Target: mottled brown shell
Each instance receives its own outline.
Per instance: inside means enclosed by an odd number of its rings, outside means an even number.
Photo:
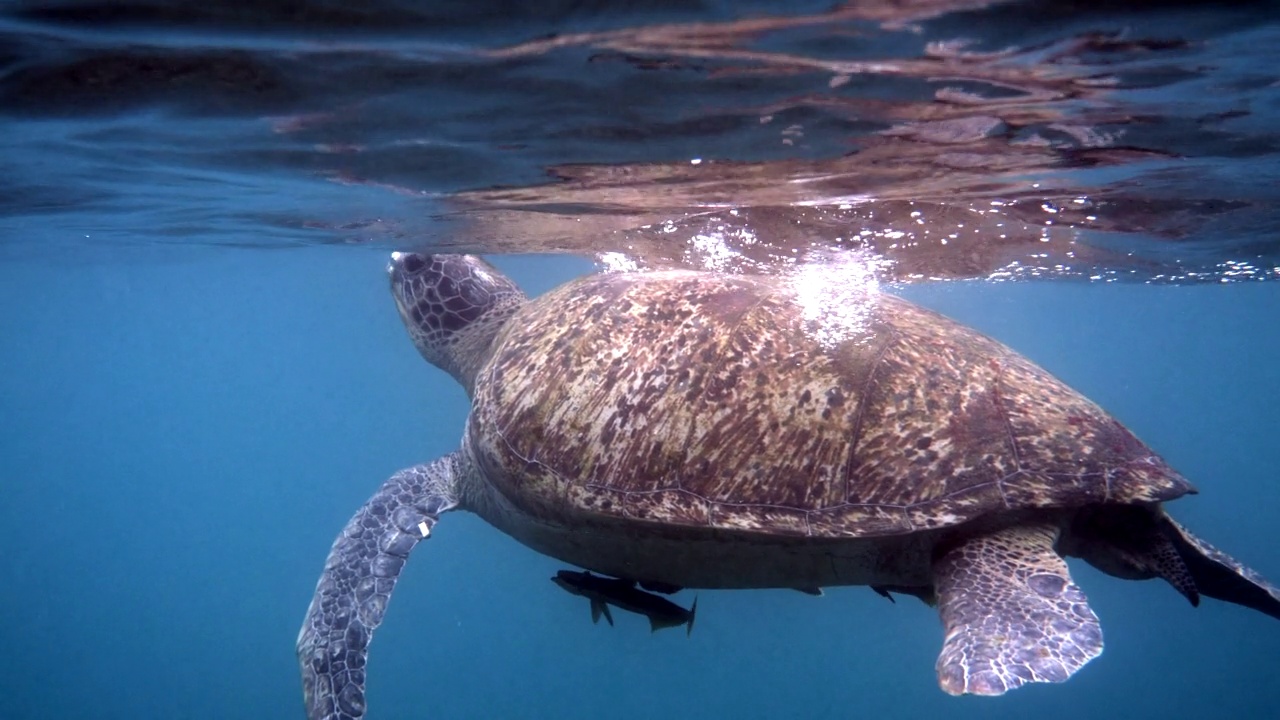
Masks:
[[[946,526],[1010,508],[1077,506],[1101,502],[1130,503],[1173,499],[1192,487],[1114,418],[1037,366],[992,339],[894,296],[870,291],[857,297],[865,324],[842,341],[822,343],[787,280],[667,272],[591,276],[532,301],[512,318],[477,379],[469,431],[476,457],[489,482],[515,506],[554,523],[581,524],[608,516],[677,525],[740,529],[787,535],[833,537],[890,535]]]

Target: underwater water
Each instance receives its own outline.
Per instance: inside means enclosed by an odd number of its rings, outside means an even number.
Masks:
[[[0,718],[303,718],[295,639],[330,544],[352,513],[394,471],[456,449],[468,408],[462,388],[417,356],[393,308],[384,268],[391,249],[444,247],[483,251],[533,295],[602,265],[690,266],[766,272],[795,250],[886,256],[885,287],[988,333],[1028,356],[1109,410],[1200,488],[1168,508],[1181,523],[1273,580],[1280,580],[1280,492],[1275,439],[1280,428],[1280,156],[1280,17],[1274,4],[1142,4],[1107,10],[1061,3],[722,3],[421,3],[227,2],[180,7],[139,2],[10,2],[0,17],[0,381]],[[592,625],[587,603],[549,582],[561,567],[465,513],[447,514],[408,563],[368,657],[369,718],[731,718],[1280,718],[1280,622],[1209,598],[1195,609],[1162,581],[1124,582],[1070,561],[1104,628],[1107,650],[1065,684],[1028,686],[996,699],[946,696],[932,670],[943,634],[936,611],[906,596],[891,604],[865,587],[828,589],[822,598],[787,590],[680,592],[677,603],[699,602],[696,631],[650,631],[642,617],[615,611],[616,626]]]

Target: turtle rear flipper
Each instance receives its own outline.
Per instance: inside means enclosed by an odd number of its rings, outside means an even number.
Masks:
[[[1101,627],[1082,590],[1071,579],[1065,562],[1053,548],[1059,530],[1049,525],[1022,525],[968,538],[938,558],[933,566],[939,609],[945,629],[945,642],[936,666],[941,688],[951,694],[999,695],[1029,682],[1063,682],[1103,650]]]
[[[357,720],[365,715],[365,670],[368,647],[373,631],[381,624],[390,595],[410,550],[429,535],[440,514],[458,505],[454,489],[461,472],[461,454],[457,451],[428,464],[415,466],[396,473],[356,512],[332,546],[297,640],[297,653],[302,672],[305,706],[309,720]]]
[[[1194,535],[1168,516],[1162,513],[1161,522],[1165,535],[1171,540],[1189,571],[1200,594],[1251,608],[1280,619],[1280,589],[1269,583],[1256,572]]]

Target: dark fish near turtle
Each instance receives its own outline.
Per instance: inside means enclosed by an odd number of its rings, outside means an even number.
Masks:
[[[665,628],[685,626],[687,635],[691,634],[696,614],[697,604],[696,597],[691,608],[686,609],[653,593],[638,588],[635,581],[595,575],[588,571],[580,572],[561,570],[551,580],[571,594],[587,598],[590,602],[593,623],[597,623],[602,615],[611,626],[615,623],[607,606],[612,605],[626,611],[642,615],[648,618],[652,632]]]

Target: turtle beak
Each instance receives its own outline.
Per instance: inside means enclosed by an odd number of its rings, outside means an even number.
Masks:
[[[415,282],[407,266],[410,259],[415,257],[412,253],[408,253],[396,251],[391,253],[389,262],[386,267],[392,295],[406,323],[410,322],[410,312],[417,299],[415,288],[420,284]]]

